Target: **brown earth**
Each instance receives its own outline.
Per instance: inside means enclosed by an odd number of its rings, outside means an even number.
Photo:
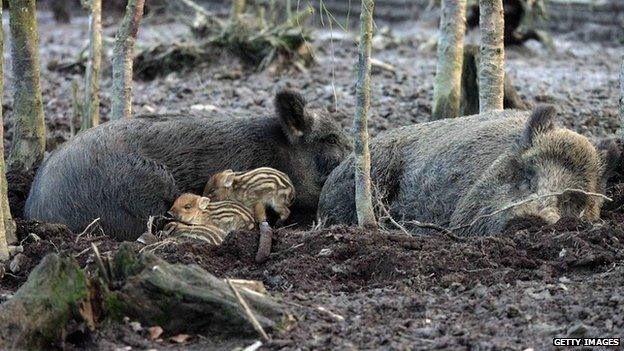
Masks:
[[[160,246],[155,252],[170,262],[197,264],[217,276],[262,280],[272,295],[291,306],[299,322],[290,333],[275,335],[269,349],[551,349],[554,336],[624,337],[624,230],[622,206],[624,189],[620,184],[611,191],[615,200],[600,222],[591,224],[565,219],[552,226],[541,227],[536,223],[517,223],[498,236],[462,239],[441,235],[411,237],[399,231],[381,231],[336,227],[313,230],[283,229],[277,232],[272,256],[265,264],[255,264],[256,234],[248,232],[232,233],[220,248],[190,243]],[[349,126],[354,105],[356,48],[352,38],[334,27],[332,35],[327,28],[317,31],[317,64],[304,73],[296,70],[255,72],[226,54],[214,55],[216,60],[150,81],[134,81],[134,112],[228,113],[250,115],[271,113],[273,91],[286,85],[302,90],[311,102],[338,111],[344,126]],[[529,103],[550,102],[558,105],[565,125],[593,138],[612,134],[617,127],[617,73],[624,49],[608,42],[582,42],[568,35],[558,34],[554,37],[557,50],[552,54],[537,43],[507,51],[507,67],[519,91]],[[423,21],[395,27],[395,36],[380,36],[376,38],[375,57],[395,66],[396,72],[374,71],[370,124],[373,137],[384,130],[427,120],[430,114],[436,51],[421,48],[435,32],[435,27]],[[48,12],[40,13],[42,80],[50,151],[69,138],[69,120],[73,117],[72,82],[83,84],[81,72],[48,70],[50,63],[72,61],[86,41],[86,19],[78,17],[69,25],[56,25]],[[59,252],[74,256],[83,267],[92,263],[91,242],[104,254],[114,251],[119,245],[94,228],[80,234],[70,233],[64,226],[19,221],[18,232],[27,259],[21,272],[7,275],[1,280],[0,299],[6,299],[25,281],[27,274],[47,252]],[[128,324],[110,324],[88,338],[68,339],[64,348],[112,350],[128,346],[137,349],[230,349],[251,345],[256,338],[195,335],[185,344],[148,340],[145,331],[134,332]],[[187,35],[184,26],[152,17],[141,29],[140,44],[173,41]],[[19,216],[31,177],[15,173],[9,177],[13,210]],[[4,105],[7,149],[12,136],[12,76],[8,65]],[[110,102],[110,69],[104,69],[101,113],[106,117]],[[108,25],[105,34],[113,35],[115,27]],[[319,311],[319,305],[332,313]]]

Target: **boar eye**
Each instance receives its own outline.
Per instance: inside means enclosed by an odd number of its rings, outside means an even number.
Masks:
[[[329,135],[321,140],[322,143],[332,144],[333,145],[337,145],[339,142],[338,137],[334,135]]]
[[[184,209],[190,210],[192,207],[192,205],[190,204],[186,204],[184,207]]]

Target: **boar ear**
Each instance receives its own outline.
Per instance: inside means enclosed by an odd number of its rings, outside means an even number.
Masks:
[[[535,139],[538,135],[552,130],[555,128],[555,124],[557,111],[553,105],[538,105],[533,110],[526,124],[521,141],[521,147],[524,148],[530,147]]]
[[[235,174],[232,170],[227,170],[223,172],[222,185],[227,188],[231,188],[233,184],[234,180]]]
[[[201,197],[198,202],[198,206],[200,210],[206,210],[206,207],[207,209],[209,202],[210,204],[210,199],[207,197]]]
[[[313,122],[311,117],[306,116],[305,111],[306,102],[302,95],[296,92],[284,90],[277,93],[275,99],[275,104],[276,112],[281,123],[283,131],[291,142],[295,142],[302,136],[310,131]]]

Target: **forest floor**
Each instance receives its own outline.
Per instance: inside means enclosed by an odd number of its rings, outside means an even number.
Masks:
[[[170,262],[197,264],[220,277],[262,280],[271,295],[290,306],[299,323],[290,332],[275,335],[266,347],[276,349],[551,349],[553,336],[624,337],[624,212],[616,206],[604,212],[602,221],[590,224],[567,219],[548,227],[511,227],[497,236],[459,240],[444,236],[411,237],[399,231],[385,232],[338,227],[310,230],[304,228],[278,230],[272,256],[265,264],[256,264],[253,259],[256,248],[255,233],[232,233],[220,248],[189,244],[160,247],[156,253]],[[356,47],[353,35],[325,28],[316,32],[317,63],[306,72],[295,70],[254,72],[228,54],[215,54],[215,59],[183,72],[170,73],[150,81],[135,80],[134,112],[230,113],[238,115],[272,114],[272,96],[278,88],[287,86],[301,90],[309,101],[336,111],[345,128],[350,125],[354,108]],[[507,50],[507,68],[520,94],[528,103],[548,102],[558,105],[563,124],[593,138],[610,135],[617,129],[618,72],[623,50],[621,44],[600,41],[586,42],[571,34],[555,34],[556,51],[551,53],[537,43]],[[396,72],[374,70],[370,126],[372,135],[397,127],[426,121],[430,115],[436,58],[435,50],[425,48],[437,29],[422,20],[414,24],[398,26],[393,35],[377,36],[373,56],[396,67]],[[72,24],[58,26],[45,11],[40,16],[42,83],[50,151],[70,137],[69,121],[74,117],[72,84],[84,85],[81,71],[58,70],[59,64],[73,61],[87,42],[86,18],[75,18]],[[62,226],[19,221],[19,233],[28,259],[17,275],[6,274],[1,282],[0,300],[8,298],[25,280],[28,273],[47,252],[59,252],[75,256],[82,266],[92,262],[90,243],[96,243],[103,254],[116,250],[119,243],[96,233],[78,238]],[[249,346],[258,338],[253,335],[227,338],[193,334],[183,345],[165,339],[151,341],[144,331],[135,331],[128,325],[106,325],[89,340],[64,344],[67,349],[230,349]],[[184,25],[149,18],[141,27],[140,43],[175,42],[187,35]],[[5,144],[10,145],[12,133],[12,75],[8,63],[3,108],[5,115]],[[110,103],[110,67],[106,64],[102,86],[102,115],[107,116]],[[28,186],[25,180],[21,190],[12,184],[12,204],[17,217]],[[115,27],[107,26],[105,32],[111,37]],[[621,192],[611,194],[622,204]],[[8,44],[4,59],[10,62]]]

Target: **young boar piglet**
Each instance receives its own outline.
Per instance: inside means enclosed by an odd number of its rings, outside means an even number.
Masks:
[[[224,230],[215,225],[206,223],[202,225],[192,225],[176,222],[171,222],[166,225],[164,229],[167,232],[178,237],[183,237],[206,242],[212,245],[220,245],[227,234]]]
[[[234,200],[243,204],[253,210],[254,216],[258,223],[263,223],[267,222],[266,208],[274,210],[279,216],[281,221],[286,220],[290,214],[289,206],[293,203],[295,196],[295,189],[289,177],[284,173],[275,169],[267,167],[262,167],[250,171],[242,172],[235,172],[231,170],[227,170],[213,175],[207,183],[202,195],[216,201],[229,200]]]
[[[229,200],[213,202],[208,198],[193,194],[185,193],[176,199],[169,212],[175,219],[188,225],[204,225],[211,224],[223,230],[226,234],[232,231],[239,230],[252,230],[255,226],[255,222],[251,213],[248,209],[238,202]]]
[[[278,214],[280,222],[286,221],[290,214],[289,206],[293,203],[295,196],[295,189],[289,177],[285,173],[269,167],[263,167],[241,173],[228,170],[213,175],[206,185],[203,195],[214,200],[233,200],[238,201],[253,210],[255,219],[260,225],[260,242],[255,261],[264,262],[270,254],[272,241],[272,233],[267,221],[266,209],[270,208]]]

